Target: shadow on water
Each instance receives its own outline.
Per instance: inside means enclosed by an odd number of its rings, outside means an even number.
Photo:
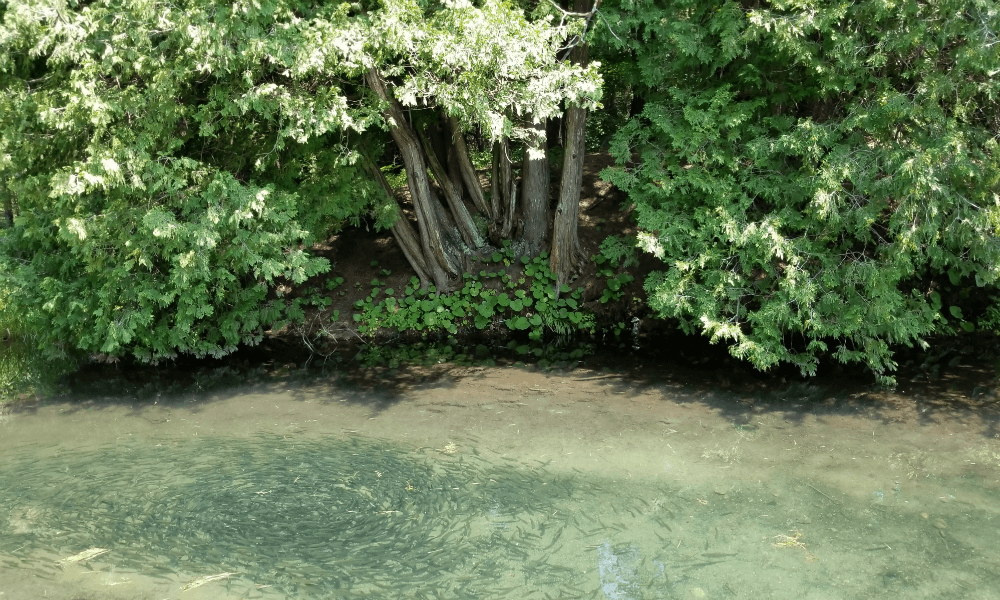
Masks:
[[[764,374],[729,356],[726,349],[697,336],[660,335],[600,346],[588,356],[557,368],[542,368],[520,362],[523,358],[501,346],[492,349],[488,362],[504,368],[519,368],[553,377],[592,376],[596,370],[616,394],[637,395],[666,387],[665,399],[677,403],[697,403],[710,407],[736,425],[749,426],[757,415],[776,413],[791,424],[810,416],[858,415],[885,424],[896,420],[902,403],[916,408],[919,422],[928,425],[944,421],[981,423],[985,438],[1000,436],[1000,391],[996,366],[1000,360],[1000,345],[993,335],[943,340],[927,352],[899,349],[898,386],[891,394],[875,386],[872,374],[862,367],[823,362],[816,377],[804,377],[788,366]],[[65,378],[64,394],[49,401],[72,399],[66,410],[91,410],[105,406],[129,406],[137,415],[150,406],[183,406],[195,412],[203,404],[240,395],[250,388],[279,389],[304,397],[296,391],[317,385],[331,385],[346,395],[347,403],[367,407],[374,415],[405,401],[413,388],[447,391],[464,379],[478,377],[482,369],[475,363],[410,364],[364,367],[349,357],[358,357],[357,348],[346,348],[338,360],[318,361],[301,346],[287,340],[271,339],[258,347],[242,349],[234,355],[218,360],[181,359],[158,366],[127,364],[90,364]],[[30,413],[44,402],[19,402],[12,410]]]

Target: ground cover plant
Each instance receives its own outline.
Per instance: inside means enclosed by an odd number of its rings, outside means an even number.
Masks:
[[[325,336],[331,340],[337,327],[350,326],[362,342],[370,342],[361,355],[363,364],[387,364],[393,368],[403,363],[473,362],[487,364],[503,353],[533,361],[539,366],[566,365],[587,355],[600,326],[594,311],[584,305],[583,290],[570,284],[555,285],[557,277],[549,268],[546,252],[536,257],[518,256],[512,243],[508,242],[482,262],[479,272],[463,274],[464,285],[452,293],[442,294],[432,286],[426,290],[420,287],[418,278],[412,276],[401,290],[388,286],[385,278],[392,273],[373,260],[371,267],[377,276],[357,287],[370,286],[367,295],[354,301],[350,316],[335,309],[328,317],[330,324],[318,328],[317,343]],[[616,274],[605,268],[608,286],[600,300],[606,304],[610,288],[620,291],[622,283],[633,280],[627,272]],[[329,297],[316,293],[295,300],[302,306],[329,306]],[[504,344],[469,343],[465,341],[484,335],[508,341]],[[409,343],[386,343],[404,333],[408,334]],[[344,282],[343,277],[336,277],[325,287],[336,289]],[[622,333],[625,324],[620,323],[610,331],[615,338]],[[609,260],[599,253],[592,260],[605,263]],[[422,340],[413,342],[415,332]]]

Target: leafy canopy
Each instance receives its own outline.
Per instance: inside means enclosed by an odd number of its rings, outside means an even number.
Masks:
[[[491,138],[525,136],[527,123],[553,115],[563,101],[597,107],[601,82],[596,67],[582,68],[557,60],[558,46],[580,25],[526,17],[522,10],[501,1],[424,3],[390,0],[369,6],[289,0],[163,2],[159,0],[40,1],[0,3],[0,199],[15,208],[16,220],[0,239],[0,274],[9,293],[0,311],[22,317],[41,349],[52,355],[81,352],[159,360],[181,352],[217,356],[261,339],[264,329],[282,326],[287,307],[273,292],[279,280],[298,282],[329,269],[328,261],[309,254],[309,244],[367,213],[382,227],[393,224],[397,211],[363,173],[360,155],[373,156],[385,137],[372,125],[386,126],[380,106],[362,84],[364,71],[374,68],[395,81],[401,102],[413,108],[435,103],[468,126],[481,125]]]
[[[881,376],[894,369],[890,345],[919,343],[948,325],[932,283],[948,273],[950,279],[995,288],[1000,274],[1000,206],[997,144],[1000,56],[998,8],[988,0],[856,0],[845,2],[802,0],[759,3],[623,0],[605,13],[621,41],[609,36],[604,41],[616,51],[634,57],[634,81],[647,100],[642,114],[617,133],[611,146],[621,165],[604,176],[626,190],[638,214],[640,247],[661,259],[665,266],[645,282],[651,308],[660,316],[676,319],[683,329],[729,342],[732,354],[764,369],[785,361],[812,375],[821,356],[830,352],[841,361],[863,361]]]
[[[78,3],[49,2],[8,2],[0,30],[0,193],[16,200],[19,215],[1,243],[4,275],[16,291],[3,309],[23,313],[41,348],[53,354],[74,350],[115,355],[131,352],[142,359],[156,360],[182,352],[218,355],[260,339],[264,328],[280,322],[283,304],[268,298],[269,287],[278,277],[298,282],[329,268],[326,261],[302,249],[330,228],[371,208],[378,197],[362,177],[346,135],[363,132],[372,112],[349,102],[346,87],[331,78],[298,76],[288,70],[301,39],[296,25],[304,15],[324,15],[307,2],[218,3],[192,2],[181,5],[151,1]]]

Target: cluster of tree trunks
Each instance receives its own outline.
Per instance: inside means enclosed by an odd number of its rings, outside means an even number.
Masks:
[[[546,249],[546,238],[550,238],[550,268],[558,276],[557,288],[567,281],[583,257],[577,233],[585,147],[584,140],[586,109],[568,106],[563,121],[565,128],[565,152],[557,206],[553,218],[549,212],[550,180],[545,122],[533,125],[536,134],[526,145],[520,169],[520,204],[510,141],[505,137],[494,144],[488,201],[471,160],[461,122],[442,113],[439,123],[442,130],[431,136],[412,125],[394,94],[392,84],[373,66],[365,74],[366,83],[387,106],[384,114],[404,165],[417,224],[417,232],[403,215],[391,230],[424,288],[433,282],[437,290],[445,292],[453,290],[463,271],[477,258],[509,239],[523,255],[536,256]],[[587,44],[581,38],[571,42],[568,59],[582,66],[588,62]],[[600,0],[591,7],[588,0],[576,0],[572,10],[579,14],[596,14]],[[466,193],[474,207],[487,224],[486,238],[480,231],[465,202]],[[392,191],[381,172],[372,164],[369,169],[391,197]],[[431,186],[428,170],[432,173],[437,186]],[[444,195],[444,205],[436,191]]]

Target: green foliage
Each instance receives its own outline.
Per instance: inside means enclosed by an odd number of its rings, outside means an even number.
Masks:
[[[602,295],[599,300],[603,305],[609,302],[616,302],[624,295],[623,287],[634,281],[634,276],[624,272],[609,278],[607,281],[607,287],[603,290]]]
[[[547,150],[546,154],[550,169],[553,172],[560,172],[564,163],[565,151],[562,146],[552,146],[550,145]]]
[[[464,127],[478,126],[491,143],[505,136],[515,139],[529,139],[533,135],[532,122],[560,115],[566,102],[589,108],[598,107],[601,94],[600,64],[579,65],[559,58],[564,42],[585,27],[581,19],[557,19],[552,14],[531,20],[516,4],[493,0],[473,4],[464,0],[427,5],[409,0],[385,0],[379,9],[341,29],[315,27],[316,37],[311,40],[307,62],[298,68],[307,70],[318,64],[327,69],[331,60],[379,65],[387,76],[401,77],[394,94],[404,106],[416,107],[433,105],[458,118]]]
[[[994,311],[993,307],[988,305],[982,310],[983,299],[974,297],[979,296],[977,286],[968,278],[963,278],[956,269],[950,269],[947,277],[935,281],[933,289],[928,295],[931,308],[939,314],[937,331],[942,334],[957,335],[974,332],[976,328],[975,319],[966,315],[963,305],[972,313],[982,313],[979,319],[980,329],[996,330],[996,326],[990,324],[990,315]],[[985,301],[995,305],[997,297]]]
[[[411,278],[409,285],[398,296],[393,289],[382,290],[377,279],[372,281],[371,293],[364,299],[356,301],[354,306],[359,311],[353,315],[359,334],[368,334],[383,329],[403,331],[444,331],[456,335],[460,328],[492,329],[502,324],[512,331],[524,331],[530,340],[542,340],[546,331],[562,334],[578,331],[593,331],[595,323],[593,315],[581,307],[581,290],[571,290],[565,283],[558,297],[554,289],[555,277],[548,268],[546,252],[533,259],[521,257],[525,282],[522,286],[501,268],[513,262],[516,257],[510,243],[491,257],[498,271],[481,270],[478,276],[466,274],[463,287],[451,295],[439,295],[432,286],[426,291],[421,290],[417,278]]]
[[[786,361],[807,374],[815,374],[818,356],[829,353],[842,362],[863,361],[886,382],[894,367],[891,344],[923,344],[925,336],[942,331],[947,319],[970,323],[949,307],[935,306],[928,283],[952,273],[994,290],[1000,273],[1000,170],[995,133],[1000,127],[1000,50],[997,8],[989,0],[771,2],[748,9],[733,2],[623,0],[602,10],[622,42],[605,35],[608,47],[633,58],[635,79],[647,101],[643,111],[618,132],[610,146],[622,166],[603,175],[629,193],[641,228],[637,246],[663,260],[665,268],[645,281],[651,308],[662,317],[676,319],[682,329],[729,343],[732,354],[764,369]],[[642,158],[639,166],[626,166],[636,152]]]
[[[625,271],[615,274],[615,270],[638,265],[634,237],[610,235],[603,240],[598,254],[591,256],[591,260],[597,265],[597,276],[607,278],[606,285],[599,300],[602,304],[619,301],[624,294],[623,288],[634,280],[634,277]]]
[[[362,157],[380,156],[382,139],[367,130],[384,123],[383,106],[364,90],[363,75],[370,68],[393,81],[397,99],[409,108],[435,106],[460,119],[464,127],[479,126],[490,140],[527,137],[531,122],[560,113],[564,101],[596,108],[601,92],[599,65],[580,66],[558,58],[564,41],[582,29],[581,19],[558,21],[540,14],[530,20],[519,7],[500,1],[429,3],[395,0],[366,5],[283,0],[221,4],[207,0],[170,4],[151,0],[35,3],[18,0],[0,4],[0,197],[18,211],[13,229],[0,240],[3,284],[14,290],[0,310],[22,316],[40,350],[53,356],[78,352],[159,360],[181,352],[217,356],[261,339],[264,330],[302,317],[303,298],[288,304],[268,296],[279,278],[297,283],[329,269],[327,262],[308,253],[309,244],[368,213],[381,228],[398,219],[396,205],[365,177]]]
[[[1000,331],[1000,296],[993,296],[991,304],[980,317],[977,322],[978,328],[982,330],[992,331],[996,332]]]
[[[394,165],[381,166],[381,170],[391,188],[395,190],[397,189],[404,188],[407,184],[407,176],[405,168],[400,168]]]
[[[615,132],[627,122],[634,92],[631,80],[631,71],[633,67],[630,60],[617,60],[612,56],[609,61],[602,56],[600,71],[603,83],[602,107],[589,113],[585,125],[585,145],[587,152],[595,152],[606,151]],[[599,52],[605,48],[597,47],[595,51]]]
[[[7,2],[0,27],[0,195],[15,198],[18,212],[13,228],[0,240],[0,272],[12,292],[1,310],[21,315],[34,344],[50,357],[75,352],[134,356],[151,362],[183,352],[219,356],[241,344],[259,341],[264,330],[300,313],[266,297],[277,277],[298,283],[329,268],[327,260],[310,256],[304,247],[368,210],[387,225],[397,217],[361,175],[356,152],[343,143],[343,133],[363,130],[371,111],[348,107],[342,91],[326,77],[293,74],[288,68],[299,62],[292,50],[302,44],[301,18],[334,18],[336,8],[318,9],[308,2],[274,2],[225,8],[207,0],[178,6],[147,1],[122,3],[102,1],[48,5],[43,11],[26,2]]]
[[[607,264],[612,267],[619,267],[626,268],[638,266],[638,258],[636,250],[636,240],[634,236],[628,236],[610,235],[603,239],[600,245],[599,253],[591,258],[599,265]]]
[[[469,156],[474,168],[479,171],[488,170],[492,164],[492,149],[478,150],[470,148],[469,151]]]
[[[25,329],[21,318],[9,309],[8,299],[12,291],[0,282],[0,407],[22,394],[46,395],[54,392],[57,380],[75,366],[71,361],[46,359],[35,351],[31,333]]]

